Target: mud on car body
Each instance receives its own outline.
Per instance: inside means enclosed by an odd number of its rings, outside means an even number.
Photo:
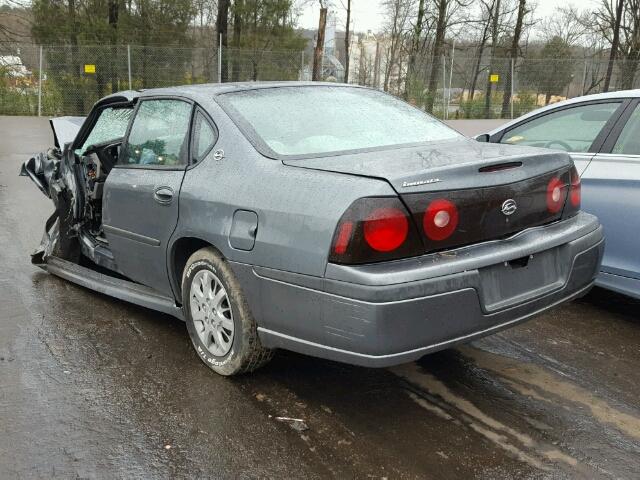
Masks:
[[[580,182],[569,155],[540,149],[473,142],[408,104],[383,93],[359,87],[317,83],[287,82],[190,86],[113,94],[97,103],[80,128],[77,119],[53,119],[56,147],[27,161],[22,169],[54,203],[55,207],[33,261],[50,272],[86,287],[184,319],[197,353],[208,366],[224,376],[250,371],[265,363],[277,347],[364,366],[386,366],[417,359],[422,355],[501,330],[587,292],[598,271],[604,246],[603,231],[595,217],[580,211]]]

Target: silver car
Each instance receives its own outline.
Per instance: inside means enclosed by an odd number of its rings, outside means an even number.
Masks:
[[[607,241],[601,272],[596,281],[599,286],[635,297],[640,299],[640,258],[636,236],[640,231],[640,89],[585,96],[553,104],[525,115],[477,138],[482,141],[549,148],[569,152],[581,177],[583,209],[598,216],[605,229]]]
[[[417,359],[425,354],[501,330],[588,292],[598,271],[605,241],[597,217],[580,211],[580,181],[570,157],[565,153],[522,147],[476,143],[393,96],[362,87],[296,82],[290,83],[200,85],[114,94],[98,102],[85,120],[66,118],[53,120],[55,147],[28,160],[22,169],[53,202],[56,208],[33,260],[51,273],[92,289],[184,319],[197,354],[213,370],[225,376],[259,368],[279,348],[365,366],[386,366]]]

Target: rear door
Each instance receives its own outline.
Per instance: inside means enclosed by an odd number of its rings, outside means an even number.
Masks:
[[[177,224],[178,218],[178,198],[189,156],[189,135],[193,106],[191,102],[177,98],[154,98],[140,100],[119,155],[118,162],[107,177],[103,201],[103,228],[119,271],[130,279],[151,287],[164,294],[172,294],[167,272],[166,254],[167,243]]]
[[[623,99],[611,99],[573,104],[546,111],[537,116],[528,119],[506,130],[498,141],[507,144],[522,145],[563,150],[570,154],[573,159],[579,174],[582,174],[624,109],[627,102]]]
[[[640,230],[640,102],[636,99],[625,112],[612,130],[599,153],[595,155],[582,177],[582,201],[583,209],[598,216],[605,229],[606,245],[601,271],[621,276],[640,279],[640,259],[638,237]]]

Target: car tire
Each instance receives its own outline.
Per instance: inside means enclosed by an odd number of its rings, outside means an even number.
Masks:
[[[257,333],[257,325],[238,281],[229,265],[221,255],[213,248],[204,248],[191,255],[186,264],[182,279],[182,290],[183,308],[188,332],[197,354],[206,365],[220,375],[231,376],[254,371],[268,362],[273,357],[273,351],[262,346]]]

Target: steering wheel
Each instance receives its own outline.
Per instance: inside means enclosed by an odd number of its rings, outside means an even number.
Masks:
[[[559,145],[564,151],[568,152],[572,151],[572,147],[567,143],[563,141],[559,140],[553,140],[548,142],[545,146],[545,148],[553,148],[552,145]]]

